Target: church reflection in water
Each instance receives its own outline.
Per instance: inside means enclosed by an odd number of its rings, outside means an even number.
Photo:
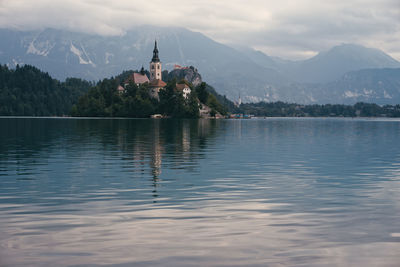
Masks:
[[[133,164],[135,172],[139,172],[144,176],[152,175],[151,177],[154,189],[153,194],[157,197],[157,187],[162,175],[163,163],[166,167],[176,169],[191,169],[196,168],[197,160],[203,157],[202,151],[215,141],[217,125],[220,121],[210,120],[147,120],[145,124],[143,121],[138,121],[138,125],[126,128],[125,130],[119,131],[119,135],[123,138],[119,138],[118,146],[129,154],[129,149],[132,148],[133,154]]]

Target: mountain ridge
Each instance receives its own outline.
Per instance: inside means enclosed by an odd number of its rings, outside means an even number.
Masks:
[[[175,64],[196,67],[205,81],[212,85],[221,94],[235,100],[240,94],[245,102],[269,101],[289,101],[300,98],[311,103],[321,101],[328,96],[327,89],[340,91],[340,87],[333,89],[332,84],[339,86],[339,82],[346,73],[363,69],[392,68],[400,67],[400,63],[380,50],[349,44],[341,44],[304,61],[288,61],[275,58],[253,49],[235,49],[214,41],[203,34],[178,27],[165,27],[141,26],[129,31],[124,35],[107,37],[82,33],[76,33],[63,30],[47,29],[40,31],[19,32],[14,30],[0,29],[0,62],[12,67],[18,64],[30,64],[50,73],[53,77],[62,80],[68,77],[77,77],[89,80],[97,80],[119,74],[124,70],[138,69],[143,65],[146,69],[151,56],[152,47],[155,39],[159,41],[160,56],[164,69],[171,70]],[[376,85],[370,90],[384,90],[399,91],[392,88],[382,88]],[[330,99],[336,103],[344,100],[340,97]],[[389,83],[390,87],[398,84]],[[397,99],[394,94],[392,99]]]

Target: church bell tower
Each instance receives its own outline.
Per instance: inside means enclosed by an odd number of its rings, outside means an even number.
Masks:
[[[153,55],[152,59],[150,63],[150,81],[152,81],[156,79],[162,80],[162,67],[158,54],[157,41],[155,41],[155,47],[154,45]]]

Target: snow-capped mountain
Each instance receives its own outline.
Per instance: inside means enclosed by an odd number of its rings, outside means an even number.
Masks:
[[[362,98],[362,92],[376,91],[378,94],[370,94],[366,101],[378,101],[373,96],[383,95],[384,103],[392,103],[396,101],[399,89],[397,83],[382,81],[378,84],[371,83],[366,91],[361,91],[361,78],[353,82],[351,88],[343,92],[343,84],[348,76],[347,72],[375,68],[400,68],[400,63],[381,51],[354,45],[342,45],[321,53],[311,59],[302,61],[287,61],[272,57],[251,49],[238,50],[216,42],[200,33],[190,31],[183,28],[140,26],[121,36],[111,36],[107,37],[52,29],[24,32],[5,29],[0,29],[0,64],[6,64],[12,67],[18,64],[31,64],[49,73],[54,77],[62,80],[68,77],[78,77],[90,80],[96,80],[117,75],[124,70],[147,68],[152,55],[154,40],[158,40],[161,61],[164,69],[172,69],[175,64],[196,67],[204,80],[216,88],[218,92],[232,99],[237,99],[239,93],[244,101],[282,101],[306,103],[325,102],[326,98],[332,103],[357,101]],[[332,94],[332,91],[343,93]],[[370,75],[369,71],[362,75]]]

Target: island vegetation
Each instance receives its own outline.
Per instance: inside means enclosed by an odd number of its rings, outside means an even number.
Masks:
[[[216,97],[207,91],[207,84],[203,82],[195,88],[192,84],[188,84],[192,90],[187,99],[184,98],[182,92],[175,90],[176,84],[188,82],[183,80],[177,82],[175,79],[170,80],[164,89],[159,91],[159,99],[152,98],[149,94],[148,84],[142,84],[138,86],[132,82],[127,85],[124,92],[119,92],[117,88],[119,84],[119,78],[114,78],[110,79],[105,79],[89,90],[89,92],[80,97],[76,105],[72,106],[71,115],[75,116],[102,117],[120,117],[143,118],[149,117],[153,114],[160,114],[165,117],[184,118],[200,118],[201,103],[211,108],[211,115],[218,113],[225,115],[227,114],[225,107],[217,101]]]

